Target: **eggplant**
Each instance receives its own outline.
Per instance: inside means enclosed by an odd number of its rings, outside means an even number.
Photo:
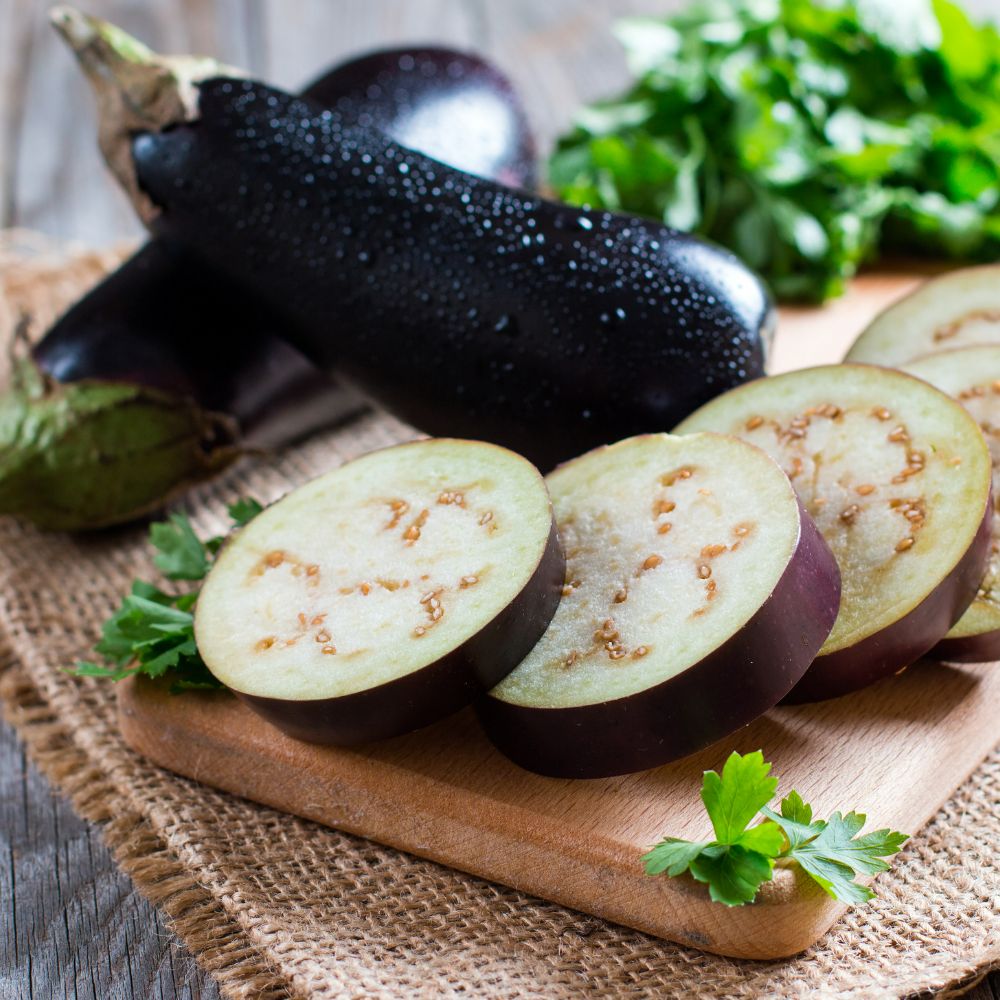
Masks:
[[[258,713],[293,737],[314,742],[348,745],[397,735],[429,724],[466,705],[505,677],[543,635],[560,601],[565,565],[545,482],[530,462],[504,449],[480,442],[438,439],[417,441],[367,454],[295,490],[254,519],[222,550],[200,592],[195,619],[196,644],[210,671]]]
[[[946,350],[1000,343],[1000,265],[992,264],[959,269],[929,279],[878,314],[856,339],[845,358],[846,361],[898,367],[931,354]]]
[[[96,87],[102,111],[105,156],[151,230],[184,245],[295,320],[287,335],[318,367],[338,371],[391,411],[430,434],[479,437],[515,449],[545,469],[586,449],[642,431],[664,429],[718,393],[764,373],[764,343],[773,320],[773,307],[761,282],[729,252],[647,220],[561,205],[451,168],[395,142],[384,133],[255,81],[223,77],[205,78],[201,68],[172,66],[172,92],[153,106],[143,76],[162,72],[162,63],[131,52],[109,54],[92,22],[64,9],[56,17]]]
[[[930,656],[948,661],[980,663],[1000,660],[1000,507],[1000,352],[1000,344],[960,347],[927,355],[904,366],[904,371],[928,382],[960,402],[978,423],[989,448],[993,465],[993,489],[992,530],[987,571],[980,582],[976,597],[966,612],[942,640],[930,652]]]
[[[16,386],[0,404],[0,511],[25,517],[46,528],[77,530],[122,522],[161,506],[169,497],[218,470],[249,449],[274,448],[354,414],[366,404],[361,394],[312,364],[284,338],[290,321],[191,254],[163,239],[154,239],[65,313],[20,363]],[[523,107],[509,80],[479,56],[443,48],[391,49],[350,60],[311,84],[304,93],[350,120],[360,120],[432,155],[515,186],[533,186],[536,180],[534,143]]]
[[[895,674],[931,650],[961,618],[975,596],[988,566],[992,517],[990,452],[974,419],[956,401],[920,379],[893,370],[855,363],[799,370],[754,382],[713,400],[674,429],[679,434],[709,431],[738,436],[764,449],[781,464],[839,562],[843,596],[836,624],[811,667],[785,700],[792,704],[843,695]]]
[[[476,704],[480,718],[493,744],[522,767],[552,777],[606,777],[654,767],[694,752],[739,729],[775,705],[803,677],[838,616],[840,585],[836,561],[779,466],[760,450],[735,439],[709,433],[677,437],[657,433],[626,440],[566,463],[548,477],[567,561],[564,595],[548,630],[521,664]]]

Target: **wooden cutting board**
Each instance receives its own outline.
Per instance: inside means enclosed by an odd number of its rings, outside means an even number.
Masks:
[[[844,910],[794,869],[782,869],[751,906],[731,909],[709,902],[705,888],[690,880],[645,877],[639,855],[664,835],[701,839],[711,833],[699,796],[702,770],[721,767],[729,751],[762,749],[781,779],[779,794],[796,787],[822,816],[838,809],[868,812],[870,824],[916,833],[1000,739],[1000,665],[952,666],[922,663],[866,691],[819,705],[776,708],[741,732],[690,758],[639,775],[586,781],[548,779],[522,771],[491,748],[469,710],[418,733],[361,749],[320,748],[283,737],[227,693],[170,696],[162,685],[141,678],[123,683],[119,697],[120,723],[128,744],[158,764],[203,783],[671,940],[729,956],[766,959],[791,955],[815,942]],[[842,300],[822,309],[790,309],[783,314],[772,358],[774,371],[837,360],[871,315],[920,280],[912,270],[862,277]]]

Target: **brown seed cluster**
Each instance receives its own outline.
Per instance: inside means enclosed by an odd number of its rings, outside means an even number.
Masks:
[[[939,343],[952,338],[958,334],[964,326],[972,322],[1000,323],[1000,310],[989,309],[972,310],[950,322],[936,328],[933,335],[934,342]]]
[[[437,500],[438,505],[454,505],[465,509],[466,503],[465,498],[463,493],[459,491],[445,491],[440,494]]]
[[[403,533],[402,537],[406,545],[410,546],[420,539],[422,529],[425,525],[429,517],[429,510],[425,508],[420,513],[410,524]]]
[[[916,542],[915,534],[924,526],[926,518],[926,505],[923,498],[897,498],[890,501],[889,505],[891,509],[902,515],[908,523],[910,535],[900,540],[895,547],[895,552],[904,552],[911,548]]]
[[[661,484],[666,487],[671,487],[679,480],[685,480],[691,478],[694,472],[694,468],[689,466],[684,466],[662,476],[660,480]]]
[[[852,503],[842,510],[839,516],[840,520],[848,526],[853,525],[858,516],[862,512],[860,507],[857,503]]]
[[[315,564],[307,564],[281,550],[272,550],[264,555],[258,562],[251,571],[251,577],[262,576],[270,570],[274,570],[286,565],[290,568],[291,575],[295,577],[307,576],[307,583],[311,586],[317,586],[320,581],[320,567]]]
[[[322,646],[322,653],[329,655],[336,654],[337,650],[333,644],[331,635],[328,629],[323,626],[327,615],[323,613],[311,615],[305,611],[299,611],[296,616],[296,630],[281,642],[281,646],[286,648],[295,646],[299,640],[308,636],[311,629],[314,642]],[[254,646],[255,652],[264,652],[274,647],[278,642],[278,636],[271,635],[260,639]]]
[[[907,464],[902,471],[895,475],[892,479],[892,483],[897,484],[906,482],[909,478],[922,472],[925,466],[925,457],[923,452],[912,450],[907,453]]]
[[[618,628],[617,628],[612,618],[608,618],[603,622],[601,627],[595,631],[593,638],[596,644],[602,644],[610,659],[617,660],[625,657],[629,653],[622,643]]]
[[[386,525],[386,530],[392,530],[398,525],[409,509],[409,503],[401,499],[397,499],[389,502],[389,506],[392,513],[390,520]]]

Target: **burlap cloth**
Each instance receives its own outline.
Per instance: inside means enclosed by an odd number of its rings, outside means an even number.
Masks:
[[[33,760],[72,800],[79,813],[101,824],[106,840],[142,892],[157,903],[200,962],[216,976],[225,995],[235,997],[566,997],[589,993],[603,997],[848,997],[875,1000],[941,990],[953,996],[1000,963],[1000,751],[982,765],[879,881],[878,901],[849,912],[817,946],[791,960],[763,963],[728,960],[667,943],[194,784],[150,765],[125,748],[116,728],[113,688],[107,683],[74,679],[60,671],[87,650],[133,576],[152,573],[143,529],[114,530],[88,540],[46,535],[0,517],[0,687],[7,717],[19,731]],[[225,502],[250,493],[265,502],[349,457],[407,436],[407,428],[383,416],[367,416],[272,459],[251,460],[188,498],[185,506],[203,533],[221,529]],[[8,234],[0,245],[0,325],[7,331],[17,310],[29,308],[40,326],[121,256],[59,249],[26,234]]]

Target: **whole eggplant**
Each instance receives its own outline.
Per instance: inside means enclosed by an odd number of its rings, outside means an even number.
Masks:
[[[0,511],[30,518],[42,527],[76,530],[121,522],[158,507],[170,496],[219,469],[247,449],[276,447],[352,414],[365,404],[361,396],[329,373],[314,366],[284,338],[291,321],[168,239],[154,239],[66,312],[23,359],[13,389],[0,401]],[[304,93],[350,120],[361,120],[439,157],[521,187],[535,184],[534,144],[523,108],[508,79],[481,57],[443,48],[392,49],[352,59],[311,84]],[[474,117],[485,126],[458,144],[455,137]]]
[[[229,78],[198,79],[169,112],[135,106],[137,90],[118,65],[105,64],[89,72],[104,108],[108,159],[154,231],[184,244],[295,319],[287,334],[316,364],[342,372],[378,401],[428,433],[479,437],[512,447],[545,468],[597,445],[641,432],[662,429],[727,388],[763,374],[764,344],[774,311],[760,281],[730,253],[648,220],[571,208],[467,174],[400,145],[381,132],[255,81]]]

